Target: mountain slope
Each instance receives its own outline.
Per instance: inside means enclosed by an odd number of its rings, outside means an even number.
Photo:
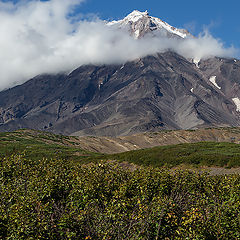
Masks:
[[[91,135],[108,135],[112,136],[133,134],[138,132],[153,131],[164,129],[185,129],[209,126],[239,126],[239,114],[237,106],[233,99],[240,97],[239,87],[240,77],[240,62],[236,60],[214,58],[200,62],[198,67],[186,59],[173,52],[168,52],[147,57],[119,66],[115,65],[101,66],[83,66],[77,69],[70,74],[46,75],[37,76],[24,84],[0,93],[0,131],[14,130],[20,128],[29,128],[52,131],[60,134]],[[212,75],[216,76],[215,85],[210,80]]]

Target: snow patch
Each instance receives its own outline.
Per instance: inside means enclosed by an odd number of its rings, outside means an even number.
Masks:
[[[190,92],[191,91],[193,93],[194,88],[191,88]]]
[[[194,60],[193,58],[193,63],[195,64],[197,68],[199,68],[199,64],[200,60],[199,58],[195,58]]]
[[[213,85],[219,89],[221,89],[221,88],[216,82],[216,76],[211,76],[209,80]]]
[[[235,60],[234,58],[234,62],[237,62],[236,58]]]
[[[136,39],[139,38],[140,34],[140,30],[138,28],[135,32],[135,37]]]
[[[120,69],[121,70],[124,68],[125,64],[123,64]]]
[[[99,90],[100,90],[103,85],[103,82],[100,82],[98,86]]]
[[[232,99],[236,106],[236,111],[240,112],[240,99],[238,98],[232,98]]]

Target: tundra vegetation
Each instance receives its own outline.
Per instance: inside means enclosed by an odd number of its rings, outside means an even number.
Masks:
[[[5,141],[1,141],[0,174],[0,239],[130,239],[240,239],[240,178],[239,174],[211,176],[207,173],[189,170],[170,170],[165,166],[160,168],[149,163],[138,166],[135,170],[121,167],[118,161],[108,161],[107,156],[78,150],[78,155],[74,154],[76,150],[56,144],[57,150],[50,146],[46,146],[36,137],[31,146],[27,141],[25,148],[15,139],[16,147],[7,153],[2,147],[7,145],[7,139],[10,135],[4,135]],[[37,155],[32,154],[37,148],[44,149]],[[126,160],[126,155],[118,156],[119,161]],[[136,159],[146,153],[137,151]],[[224,152],[228,150],[223,146],[217,152]],[[214,144],[210,142],[210,147],[214,149]],[[234,156],[238,153],[230,150]],[[113,159],[114,155],[110,155],[108,159]],[[173,151],[171,146],[169,152]],[[17,152],[21,150],[22,154]],[[193,149],[192,145],[189,149]]]

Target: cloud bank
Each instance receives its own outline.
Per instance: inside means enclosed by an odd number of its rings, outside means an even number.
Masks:
[[[229,57],[234,55],[235,48],[225,48],[220,40],[213,38],[209,33],[205,33],[194,39],[189,39],[182,41],[175,39],[154,38],[148,37],[138,40],[134,39],[125,31],[109,27],[102,20],[86,21],[73,21],[71,14],[75,7],[79,6],[83,0],[61,0],[39,1],[35,0],[29,1],[22,0],[21,3],[16,4],[0,1],[0,90],[22,83],[30,78],[43,73],[57,73],[63,71],[70,71],[79,66],[85,64],[120,64],[141,57],[158,52],[163,52],[167,50],[173,50],[187,58],[201,59],[213,56]]]

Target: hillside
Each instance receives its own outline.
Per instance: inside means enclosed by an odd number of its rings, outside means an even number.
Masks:
[[[1,158],[17,154],[24,155],[28,159],[34,160],[35,159],[40,160],[44,158],[55,158],[68,160],[80,161],[83,163],[88,162],[89,157],[93,161],[94,157],[95,158],[102,155],[96,153],[87,151],[81,148],[79,144],[74,141],[75,138],[66,136],[52,134],[50,133],[33,130],[18,130],[20,131],[5,133],[0,133],[0,156]]]
[[[116,138],[110,137],[78,137],[73,140],[80,144],[83,149],[96,152],[107,153],[116,153],[134,150],[153,147],[158,146],[171,145],[183,143],[190,143],[206,141],[213,142],[229,142],[240,143],[240,128],[207,128],[209,129],[187,130],[179,130],[152,132],[147,132],[133,135],[129,136],[115,137]]]
[[[65,161],[72,161],[84,164],[91,162],[108,161],[116,161],[131,168],[134,166],[172,167],[186,165],[194,167],[201,166],[235,167],[240,166],[240,149],[237,143],[240,138],[240,134],[239,129],[210,129],[191,131],[174,131],[143,134],[119,138],[73,137],[57,135],[50,133],[32,130],[21,130],[14,132],[0,134],[0,157],[10,156],[13,154],[23,154],[28,159],[32,159],[40,160],[44,158],[52,158],[65,159]]]
[[[206,166],[233,167],[240,166],[240,150],[239,145],[232,143],[224,143],[202,142],[197,143],[193,143],[164,146],[132,151],[116,154],[110,155],[106,155],[104,158],[133,163],[137,165],[149,166],[158,167],[169,167],[171,168],[182,164],[186,165],[195,166]]]
[[[42,146],[68,147],[75,151],[86,152],[91,152],[111,154],[147,148],[150,148],[158,146],[172,145],[184,143],[191,143],[207,141],[208,142],[225,142],[240,143],[240,128],[206,128],[208,129],[186,130],[177,130],[141,133],[129,136],[115,137],[100,137],[88,136],[84,137],[57,135],[49,132],[24,129],[12,132],[0,133],[0,139],[1,149],[7,148],[12,149],[14,145],[16,149],[18,146],[20,151],[25,147],[35,144],[35,145],[42,144]]]

